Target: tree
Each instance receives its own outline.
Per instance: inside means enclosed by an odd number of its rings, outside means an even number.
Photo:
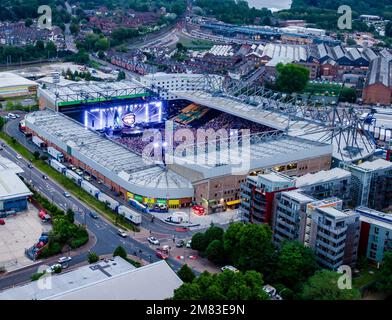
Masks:
[[[296,241],[292,241],[286,242],[282,245],[277,261],[276,280],[291,289],[299,289],[308,278],[314,274],[317,269],[317,265],[315,257],[311,249]]]
[[[117,78],[118,81],[124,80],[126,77],[126,76],[125,72],[121,70],[122,71],[119,71]]]
[[[91,264],[96,262],[99,261],[99,256],[94,252],[89,252],[88,257],[88,262]]]
[[[348,46],[353,46],[357,45],[357,43],[354,39],[350,38],[348,38],[346,42]]]
[[[35,45],[36,49],[39,50],[43,51],[45,49],[45,45],[43,41],[42,40],[38,40]]]
[[[385,27],[385,35],[388,37],[392,37],[392,23],[391,21],[387,23]]]
[[[204,235],[205,236],[205,240],[207,244],[207,247],[212,241],[217,240],[223,240],[224,231],[222,228],[212,225],[206,231]]]
[[[31,18],[27,18],[25,21],[25,23],[24,23],[26,27],[30,27],[33,23],[33,20]]]
[[[392,251],[388,251],[384,253],[384,255],[383,262],[380,271],[380,280],[379,285],[378,285],[380,289],[385,291],[389,294],[391,294],[392,292]]]
[[[118,246],[113,253],[113,257],[119,256],[120,257],[124,259],[128,258],[127,257],[127,253],[125,249],[121,246]]]
[[[175,290],[173,300],[190,300],[194,299],[201,300],[268,300],[269,298],[263,289],[263,279],[261,274],[255,271],[247,271],[246,273],[238,272],[232,272],[227,270],[222,273],[215,274],[211,274],[205,271],[199,277],[194,279],[191,283],[185,283]]]
[[[346,102],[355,103],[356,101],[357,96],[356,95],[356,90],[353,88],[343,87],[340,93],[339,101],[342,102]]]
[[[66,216],[69,222],[73,224],[74,222],[74,218],[75,214],[73,210],[69,208],[66,213]]]
[[[105,51],[109,49],[109,42],[107,38],[103,37],[96,41],[94,47],[95,51]]]
[[[71,22],[70,28],[70,32],[73,33],[71,34],[75,36],[79,33],[79,29],[80,29],[78,24],[74,22],[72,24]]]
[[[341,275],[335,272],[324,269],[316,272],[312,277],[311,276],[305,284],[302,293],[302,299],[309,300],[351,300],[360,299],[361,296],[359,290],[355,289],[340,289],[338,286],[338,280]]]
[[[181,268],[177,273],[177,274],[182,281],[186,283],[193,283],[191,282],[195,279],[195,275],[190,267],[186,264],[184,264]]]
[[[38,151],[34,151],[33,156],[35,160],[38,160],[40,156],[40,152]]]
[[[220,264],[224,262],[225,258],[223,246],[223,244],[221,240],[213,240],[213,241],[209,243],[208,247],[206,249],[207,259],[216,264]]]
[[[105,54],[101,49],[98,53],[98,58],[100,59],[104,59],[105,58]]]
[[[198,232],[192,236],[192,241],[191,243],[192,249],[203,252],[206,248],[208,244],[206,241],[206,239],[204,233],[202,233]]]
[[[272,274],[273,268],[275,247],[272,242],[272,232],[269,226],[265,224],[247,224],[239,222],[230,225],[224,235],[224,250],[226,255],[232,264],[241,270],[255,270],[263,273],[264,276],[268,278]]]
[[[309,70],[302,66],[294,64],[285,64],[279,63],[276,68],[278,74],[276,82],[276,86],[279,91],[289,93],[300,92],[304,90],[308,82],[309,78]]]

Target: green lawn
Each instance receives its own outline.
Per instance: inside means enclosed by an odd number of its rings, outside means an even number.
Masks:
[[[360,272],[359,276],[357,276],[353,277],[353,282],[352,280],[353,287],[359,289],[368,284],[376,280],[378,275],[378,270],[375,268],[373,267],[369,267],[362,270],[360,270]],[[373,272],[373,274],[368,272]]]
[[[87,203],[90,207],[99,213],[104,215],[113,222],[116,223],[117,214],[114,212],[103,203],[99,201],[88,193],[82,189],[72,181],[66,177],[55,170],[43,160],[33,160],[32,162],[36,168],[40,170],[50,177],[62,186],[76,197],[83,202]],[[18,142],[14,143],[10,137],[4,133],[0,131],[0,137],[4,140],[18,153],[25,158],[29,160],[33,159],[33,154],[29,151],[22,145]],[[122,220],[117,221],[117,224],[124,228],[132,231],[139,232],[139,228],[130,223],[121,219]]]
[[[187,49],[196,50],[196,49],[203,50],[208,50],[212,48],[212,47],[215,43],[211,41],[199,39],[191,39],[183,37],[181,37],[179,42],[183,44]]]

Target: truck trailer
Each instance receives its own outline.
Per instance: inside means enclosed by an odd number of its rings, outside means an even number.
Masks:
[[[64,157],[62,153],[56,149],[52,147],[48,147],[47,149],[47,153],[56,160],[60,162],[62,162],[64,159]]]
[[[96,197],[100,190],[90,183],[85,180],[82,180],[81,183],[81,188],[87,192],[91,195],[95,197]]]
[[[125,206],[121,205],[118,208],[118,214],[123,216],[128,220],[133,223],[137,225],[141,224],[142,220],[142,215],[129,208]]]

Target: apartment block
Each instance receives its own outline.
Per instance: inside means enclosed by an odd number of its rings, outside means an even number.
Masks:
[[[381,159],[377,159],[373,161],[367,161],[358,165],[348,164],[342,164],[344,168],[352,173],[352,207],[362,206],[369,207],[377,210],[381,210],[392,205],[392,162]]]
[[[385,251],[392,251],[392,215],[385,214],[385,213],[364,207],[357,207],[356,212],[360,214],[361,227],[361,231],[359,251],[360,254],[366,256],[368,259],[377,264],[382,262]]]
[[[335,270],[342,265],[347,265],[354,266],[357,260],[360,231],[360,222],[359,213],[351,210],[342,210],[343,202],[337,198],[322,200],[307,205],[307,217],[305,229],[305,245],[313,249],[318,263],[323,267],[330,269]]]
[[[280,192],[295,189],[295,180],[285,175],[274,172],[270,172],[268,173],[260,174],[256,176],[248,176],[245,184],[241,186],[242,191],[241,195],[242,199],[240,209],[244,220],[254,223],[265,223],[272,224],[272,217],[273,213],[275,196],[279,194]]]
[[[343,208],[347,208],[351,201],[351,172],[340,168],[334,168],[330,170],[323,170],[316,173],[310,173],[297,178],[296,179],[296,187],[300,189],[306,194],[319,200],[326,199],[324,198],[339,197],[343,202]]]
[[[279,245],[282,241],[298,241],[302,243],[304,242],[306,219],[306,209],[308,204],[316,201],[317,200],[297,190],[293,190],[289,191],[285,191],[281,193],[280,197],[277,197],[274,209],[274,220],[273,224],[274,242]]]

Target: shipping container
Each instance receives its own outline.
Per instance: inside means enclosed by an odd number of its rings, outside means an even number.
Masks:
[[[142,220],[142,215],[129,208],[125,206],[122,205],[118,207],[118,214],[123,216],[128,220],[133,223],[137,225],[141,224]]]
[[[81,183],[81,188],[87,192],[91,195],[95,197],[96,197],[100,190],[90,183],[85,180],[82,180]]]
[[[60,162],[62,162],[64,158],[63,154],[59,151],[52,147],[48,147],[47,149],[47,153],[51,156],[56,160]]]
[[[53,168],[57,171],[63,174],[64,174],[67,169],[64,165],[57,161],[53,159],[50,159],[49,162],[52,168]]]
[[[97,196],[98,200],[107,204],[109,208],[110,208],[115,211],[119,205],[119,202],[113,199],[105,194],[101,192],[99,192]]]
[[[79,185],[81,180],[82,180],[82,178],[71,170],[67,169],[65,172],[65,176],[72,180],[73,181],[77,184]]]

